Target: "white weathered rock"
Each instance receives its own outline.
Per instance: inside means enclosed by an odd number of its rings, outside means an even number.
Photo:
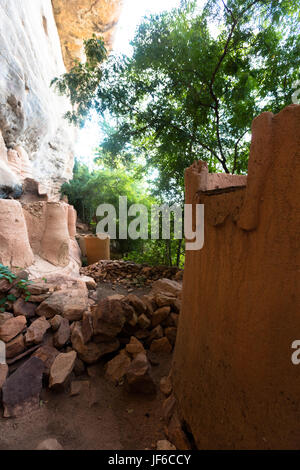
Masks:
[[[73,151],[74,131],[68,125],[62,116],[68,107],[67,101],[56,94],[49,87],[51,80],[65,71],[59,38],[52,8],[51,0],[15,0],[0,2],[0,129],[7,147],[16,151],[22,160],[23,170],[14,179],[9,166],[5,164],[5,150],[1,144],[0,186],[5,182],[14,187],[19,183],[20,177],[28,175],[31,164],[34,178],[45,186],[49,192],[58,194],[59,187],[62,182],[71,177],[73,162]],[[13,166],[17,163],[17,154],[10,156],[14,159]],[[25,160],[27,152],[31,163]]]
[[[40,451],[44,451],[44,450],[48,451],[52,451],[63,450],[63,448],[56,439],[50,438],[49,438],[40,443],[37,447],[36,450]]]

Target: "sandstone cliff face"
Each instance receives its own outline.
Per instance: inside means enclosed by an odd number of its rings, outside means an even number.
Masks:
[[[300,236],[300,169],[299,165],[300,105],[290,105],[277,115],[264,113],[253,121],[252,140],[246,188],[238,185],[242,182],[227,181],[216,190],[207,185],[207,168],[202,164],[195,164],[186,171],[186,203],[205,204],[205,244],[201,251],[187,251],[183,285],[182,307],[173,366],[173,385],[181,416],[192,433],[199,449],[279,449],[299,447],[299,368],[291,362],[291,343],[300,336],[299,296]]]
[[[49,87],[51,80],[65,71],[57,30],[53,14],[51,0],[1,0],[0,5],[0,130],[3,136],[7,149],[14,149],[18,146],[28,154],[33,178],[41,182],[46,186],[46,190],[54,195],[58,190],[62,182],[71,177],[73,164],[73,144],[74,138],[73,131],[62,118],[68,104],[63,98],[57,96]],[[5,184],[8,174],[4,170],[3,162],[0,168],[0,185]],[[2,162],[8,159],[2,141],[1,148]],[[15,165],[19,155],[10,155]]]
[[[52,0],[53,8],[58,29],[61,41],[63,55],[66,66],[69,70],[75,58],[82,60],[83,58],[82,53],[83,39],[88,39],[94,34],[104,37],[107,47],[111,48],[115,27],[119,18],[123,0]]]
[[[11,267],[30,267],[29,271],[34,278],[43,272],[52,274],[58,266],[65,273],[78,274],[81,261],[79,248],[75,240],[76,226],[76,212],[66,204],[59,202],[61,184],[72,177],[74,153],[75,130],[69,126],[63,115],[69,107],[69,101],[57,95],[50,87],[51,79],[66,72],[62,54],[63,49],[66,62],[80,55],[84,39],[90,37],[94,32],[104,34],[109,45],[113,27],[117,21],[120,2],[102,0],[60,1],[42,0],[0,0],[0,262]],[[61,35],[62,48],[53,11],[53,6]]]

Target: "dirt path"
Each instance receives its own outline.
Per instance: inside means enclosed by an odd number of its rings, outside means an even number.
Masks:
[[[153,447],[159,439],[164,439],[161,415],[163,396],[159,390],[155,397],[128,394],[123,387],[116,387],[107,382],[104,378],[104,367],[101,363],[97,365],[97,376],[93,378],[82,376],[82,380],[89,379],[92,386],[92,396],[84,395],[70,397],[68,393],[58,394],[43,390],[40,409],[28,416],[16,419],[0,419],[0,450],[26,450],[35,449],[40,442],[50,437],[56,438],[66,450],[142,450]],[[153,374],[157,385],[161,377],[169,373],[171,356],[160,359],[160,365],[153,368]]]

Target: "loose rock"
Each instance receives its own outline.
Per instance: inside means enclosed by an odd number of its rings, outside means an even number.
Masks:
[[[165,293],[169,295],[177,297],[177,296],[181,294],[182,289],[182,285],[179,282],[172,280],[164,278],[157,281],[153,283],[152,288],[153,292],[158,292]]]
[[[171,353],[172,351],[172,347],[168,339],[168,338],[165,337],[152,341],[150,348],[150,351],[156,353]]]
[[[41,451],[45,451],[43,450],[50,451],[64,450],[63,448],[56,439],[47,439],[39,444],[36,449],[36,450]]]
[[[6,357],[7,359],[11,359],[17,356],[22,353],[25,349],[25,343],[24,336],[21,334],[14,338],[13,340],[6,344]]]
[[[58,350],[53,347],[48,345],[44,345],[39,348],[34,354],[35,357],[37,357],[43,361],[45,367],[44,370],[44,375],[45,377],[49,377],[51,367],[56,357],[60,354]]]
[[[144,314],[143,314],[138,317],[138,322],[139,326],[143,329],[147,329],[151,326],[151,322],[148,317]]]
[[[40,393],[42,389],[42,379],[44,368],[44,363],[38,357],[32,357],[24,364],[17,369],[5,382],[2,389],[3,396],[4,416],[5,418],[22,416],[27,413],[39,408],[40,398]]]
[[[61,315],[66,318],[70,321],[76,321],[81,319],[84,312],[88,306],[88,299],[86,291],[83,289],[74,290],[76,289],[68,289],[55,292],[43,302],[40,305],[37,309],[36,313],[40,316],[44,316],[47,318],[53,318],[57,314]]]
[[[73,329],[71,337],[72,345],[74,350],[78,352],[79,358],[84,362],[88,364],[93,364],[97,362],[100,358],[110,353],[115,351],[119,348],[120,344],[118,340],[111,340],[110,342],[95,344],[97,343],[91,342],[85,344],[80,323],[76,323]]]
[[[126,321],[131,319],[134,312],[125,302],[121,301],[105,299],[99,302],[98,306],[92,308],[93,328],[95,335],[100,334],[104,334],[108,336],[113,338],[117,336],[121,331]]]
[[[55,315],[54,317],[49,320],[49,322],[51,326],[52,330],[56,332],[59,328],[63,317],[60,315]]]
[[[4,313],[0,313],[0,327],[8,320],[14,317],[13,316],[11,313],[5,312]]]
[[[121,353],[109,362],[107,363],[105,377],[111,382],[116,385],[120,383],[124,378],[129,369],[131,363],[131,359],[129,357],[126,353]]]
[[[27,318],[32,318],[34,317],[36,313],[37,305],[33,303],[29,302],[27,302],[23,299],[21,297],[15,301],[13,305],[14,315],[17,316],[24,316]]]
[[[126,345],[126,352],[132,356],[134,358],[140,353],[145,353],[145,350],[142,344],[138,339],[133,336],[132,336],[130,340],[130,343]]]
[[[25,341],[26,345],[30,345],[35,344],[37,345],[41,343],[47,330],[51,328],[51,326],[49,322],[43,317],[41,317],[33,322],[27,330],[27,332],[25,336]]]
[[[9,319],[3,323],[0,327],[0,340],[4,341],[5,343],[9,342],[25,329],[27,322],[27,321],[25,316],[20,316],[18,317],[14,317]]]
[[[151,321],[152,322],[152,326],[155,327],[163,322],[169,315],[171,311],[170,305],[165,307],[162,307],[158,309],[153,313]]]
[[[66,318],[62,318],[60,324],[60,325],[57,331],[54,335],[53,340],[53,344],[55,348],[61,349],[69,340],[71,335],[71,331],[69,323],[69,320]]]
[[[126,381],[127,387],[130,392],[148,394],[153,394],[156,392],[156,388],[155,384],[151,375],[151,366],[147,358],[146,354],[140,352],[132,362],[126,375]]]
[[[50,376],[49,385],[50,389],[54,389],[60,391],[66,386],[74,367],[77,355],[76,351],[72,351],[68,353],[60,353],[55,359],[51,367],[50,372]]]

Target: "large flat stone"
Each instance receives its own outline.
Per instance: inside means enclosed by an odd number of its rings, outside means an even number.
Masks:
[[[2,388],[3,396],[4,416],[5,418],[22,416],[39,407],[40,393],[42,389],[42,378],[44,369],[44,365],[43,361],[36,357],[31,357],[25,364],[20,367],[7,379]]]
[[[24,316],[17,316],[19,317],[14,317],[9,319],[3,323],[0,327],[0,340],[4,341],[6,343],[10,341],[23,331],[26,326],[27,322],[26,317]]]

